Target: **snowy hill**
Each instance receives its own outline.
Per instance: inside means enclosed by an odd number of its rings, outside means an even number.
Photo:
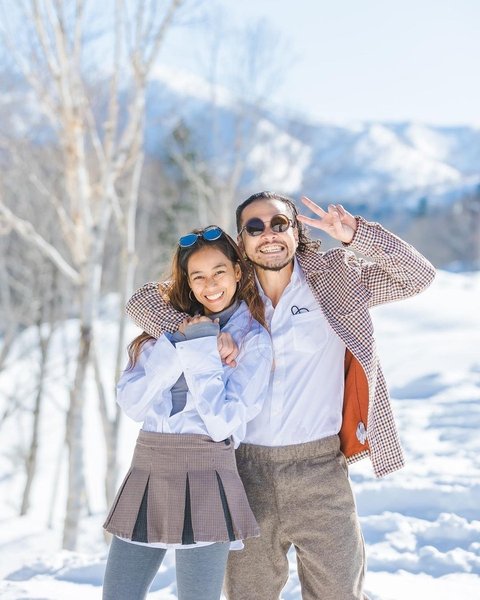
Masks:
[[[336,128],[332,133],[327,126],[315,126],[312,161],[305,175],[305,187],[321,189],[326,197],[341,198],[353,203],[371,204],[375,208],[386,202],[393,209],[415,208],[424,196],[434,203],[441,203],[458,198],[465,192],[476,189],[480,182],[478,167],[480,163],[480,131],[431,127],[409,124],[403,126],[387,124],[368,123],[349,128]],[[468,142],[472,142],[477,156],[466,156],[472,153],[472,147]],[[464,151],[463,160],[457,159]]]
[[[202,161],[207,161],[211,174],[226,175],[239,158],[244,165],[241,186],[246,191],[265,189],[277,190],[296,197],[305,194],[324,201],[340,201],[352,206],[366,207],[366,214],[377,216],[407,209],[413,211],[420,205],[446,206],[469,194],[478,194],[480,187],[480,128],[466,125],[462,127],[429,126],[418,123],[397,123],[363,122],[349,124],[315,123],[300,115],[293,116],[250,105],[247,100],[240,101],[229,91],[219,86],[211,86],[199,76],[165,67],[156,67],[147,90],[146,144],[147,152],[163,159],[166,164],[172,148],[172,132],[180,125],[188,129],[190,150],[198,153]],[[33,136],[36,142],[50,139],[31,93],[19,88],[0,96],[0,104],[11,118],[8,123],[20,136]],[[128,81],[124,81],[124,94],[128,96]]]
[[[350,470],[367,547],[368,563],[367,590],[372,600],[421,600],[434,597],[438,600],[477,600],[480,596],[480,437],[480,360],[477,349],[480,344],[480,317],[473,299],[480,295],[480,275],[439,273],[435,282],[424,294],[406,301],[378,307],[373,312],[380,355],[393,397],[393,403],[407,460],[406,468],[381,480],[374,479],[368,460],[352,465]],[[85,416],[86,424],[88,491],[91,514],[83,519],[79,552],[59,551],[65,499],[65,456],[62,452],[66,398],[64,357],[67,348],[75,348],[75,322],[69,321],[57,332],[52,348],[46,406],[41,425],[39,473],[34,485],[32,510],[26,517],[17,517],[23,477],[18,455],[24,451],[31,428],[30,399],[20,392],[34,389],[36,359],[28,350],[36,332],[27,329],[19,339],[14,359],[0,377],[0,414],[4,414],[6,393],[21,400],[21,406],[0,425],[0,507],[2,523],[0,534],[0,597],[5,600],[93,600],[99,598],[107,550],[100,530],[106,509],[103,498],[103,443],[94,394],[89,395]],[[103,376],[106,382],[112,378],[115,323],[108,311],[97,325],[102,342]],[[175,600],[174,556],[169,554],[152,587],[151,600]],[[120,448],[123,471],[127,468],[138,425],[124,419]],[[293,554],[291,555],[291,578],[282,595],[283,600],[301,599]]]
[[[240,119],[245,121],[243,135],[249,134],[252,144],[245,149],[247,169],[243,179],[244,186],[252,185],[257,189],[276,189],[295,196],[303,193],[319,198],[369,206],[377,214],[408,208],[413,210],[426,199],[433,205],[453,202],[467,193],[478,192],[480,184],[480,128],[430,126],[414,123],[357,123],[349,125],[337,125],[329,123],[312,123],[305,119],[260,110],[253,131],[235,100],[229,92],[221,88],[211,88],[200,78],[166,69],[158,69],[149,89],[148,146],[153,153],[159,146],[159,141],[168,129],[181,120],[190,128],[199,147],[211,157],[215,156],[217,167],[227,169],[233,163],[231,153]],[[162,134],[155,125],[165,112],[171,117],[162,120]],[[219,147],[223,149],[219,156],[214,153]],[[211,108],[215,98],[216,109]]]

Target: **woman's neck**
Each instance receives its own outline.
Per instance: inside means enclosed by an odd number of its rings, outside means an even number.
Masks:
[[[220,327],[226,324],[226,323],[238,307],[240,301],[236,297],[229,306],[220,311],[216,313],[211,313],[207,316],[213,320],[218,318],[219,320]]]

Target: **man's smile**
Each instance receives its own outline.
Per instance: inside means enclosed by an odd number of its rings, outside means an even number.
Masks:
[[[276,244],[266,244],[259,249],[259,253],[260,252],[264,254],[271,254],[283,251],[284,249],[282,245]]]

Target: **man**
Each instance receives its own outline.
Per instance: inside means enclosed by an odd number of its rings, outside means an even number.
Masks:
[[[358,600],[366,598],[363,591],[365,565],[364,547],[346,465],[369,455],[378,478],[403,466],[403,457],[393,418],[386,385],[377,356],[369,307],[419,294],[432,282],[435,272],[431,264],[412,247],[379,225],[351,215],[340,205],[329,205],[327,212],[305,197],[301,199],[317,218],[301,217],[291,199],[271,192],[261,192],[250,197],[237,208],[238,243],[254,267],[258,288],[263,299],[274,350],[274,362],[269,397],[260,415],[248,424],[246,439],[237,451],[237,464],[253,511],[260,525],[261,537],[246,541],[244,551],[230,553],[226,582],[228,600],[277,600],[288,578],[287,552],[293,544],[296,550],[298,573],[304,600]],[[155,285],[148,284],[134,294],[126,309],[132,318],[147,331],[158,336],[162,331],[175,329],[182,315],[175,315]],[[306,236],[304,224],[322,229],[345,247],[319,253],[318,244]],[[357,258],[352,249],[373,260]]]

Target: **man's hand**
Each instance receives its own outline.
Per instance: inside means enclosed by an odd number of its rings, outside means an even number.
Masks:
[[[228,332],[221,332],[217,338],[217,346],[222,362],[228,366],[232,367],[236,367],[236,363],[235,359],[238,357],[239,351],[238,347],[236,343]]]
[[[354,217],[339,204],[336,205],[332,204],[328,205],[328,213],[307,197],[302,197],[301,201],[313,212],[320,218],[315,219],[298,214],[298,220],[306,224],[324,231],[333,238],[347,244],[351,242],[357,229],[357,223]]]

